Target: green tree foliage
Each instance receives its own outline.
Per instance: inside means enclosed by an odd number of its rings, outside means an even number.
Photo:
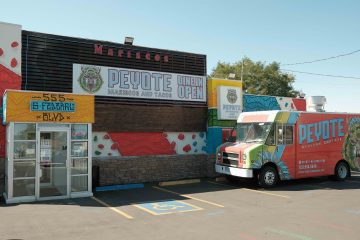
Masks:
[[[235,73],[235,79],[241,80],[242,64],[243,66],[243,88],[245,92],[250,94],[265,95],[279,96],[292,97],[296,97],[299,92],[295,90],[292,85],[295,79],[293,75],[281,72],[280,69],[279,63],[275,62],[271,63],[267,65],[261,62],[252,62],[249,58],[245,58],[240,61],[236,62],[233,64],[218,62],[217,66],[213,70],[210,76],[212,78],[227,78],[229,75],[229,73]]]

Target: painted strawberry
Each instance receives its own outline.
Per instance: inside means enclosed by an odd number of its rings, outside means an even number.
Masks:
[[[118,148],[118,144],[117,143],[113,143],[111,146],[112,151],[113,150],[116,150]]]
[[[183,147],[183,151],[185,152],[189,152],[191,149],[191,147],[188,143],[187,145]]]
[[[184,140],[185,137],[183,133],[180,133],[178,136],[179,141],[180,140]]]
[[[11,61],[11,67],[14,68],[18,65],[18,63],[16,59],[14,57]]]
[[[11,47],[15,48],[19,46],[19,43],[17,41],[13,41],[11,44]]]

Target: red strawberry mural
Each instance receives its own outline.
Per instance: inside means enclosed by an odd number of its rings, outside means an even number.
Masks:
[[[3,94],[6,89],[21,89],[21,26],[12,24],[0,23],[0,108],[2,112],[2,98]],[[0,125],[0,158],[3,158],[5,154],[5,127]],[[0,116],[0,120],[2,123],[2,119]]]
[[[94,156],[98,157],[119,156],[131,156],[154,155],[164,155],[187,154],[205,153],[206,137],[205,133],[181,133],[177,132],[153,133],[131,132],[119,133],[93,132],[94,140],[93,144]]]
[[[119,151],[122,156],[133,156],[154,155],[167,155],[176,154],[176,153],[169,141],[164,137],[163,133],[155,133],[127,132],[125,133],[109,133],[109,135],[113,141],[117,143],[119,147]]]

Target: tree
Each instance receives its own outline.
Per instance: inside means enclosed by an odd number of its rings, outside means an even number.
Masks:
[[[235,79],[241,80],[242,65],[243,67],[243,88],[245,92],[250,94],[265,95],[279,96],[290,97],[295,97],[300,93],[294,89],[292,85],[296,79],[293,75],[281,72],[280,69],[279,63],[273,62],[267,65],[261,62],[254,62],[247,58],[243,58],[242,60],[234,63],[234,64],[219,62],[209,77],[216,78],[227,78],[230,73],[235,73]]]

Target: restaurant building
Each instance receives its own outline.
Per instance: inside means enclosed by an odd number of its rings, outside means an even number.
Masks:
[[[0,188],[9,202],[62,198],[91,195],[91,182],[92,166],[99,166],[99,185],[108,185],[159,181],[208,176],[211,172],[206,152],[207,100],[206,55],[136,46],[129,44],[124,44],[26,31],[19,25],[0,23],[0,96],[5,95],[1,120],[4,124],[0,128]],[[60,160],[56,160],[60,151],[63,155]]]

